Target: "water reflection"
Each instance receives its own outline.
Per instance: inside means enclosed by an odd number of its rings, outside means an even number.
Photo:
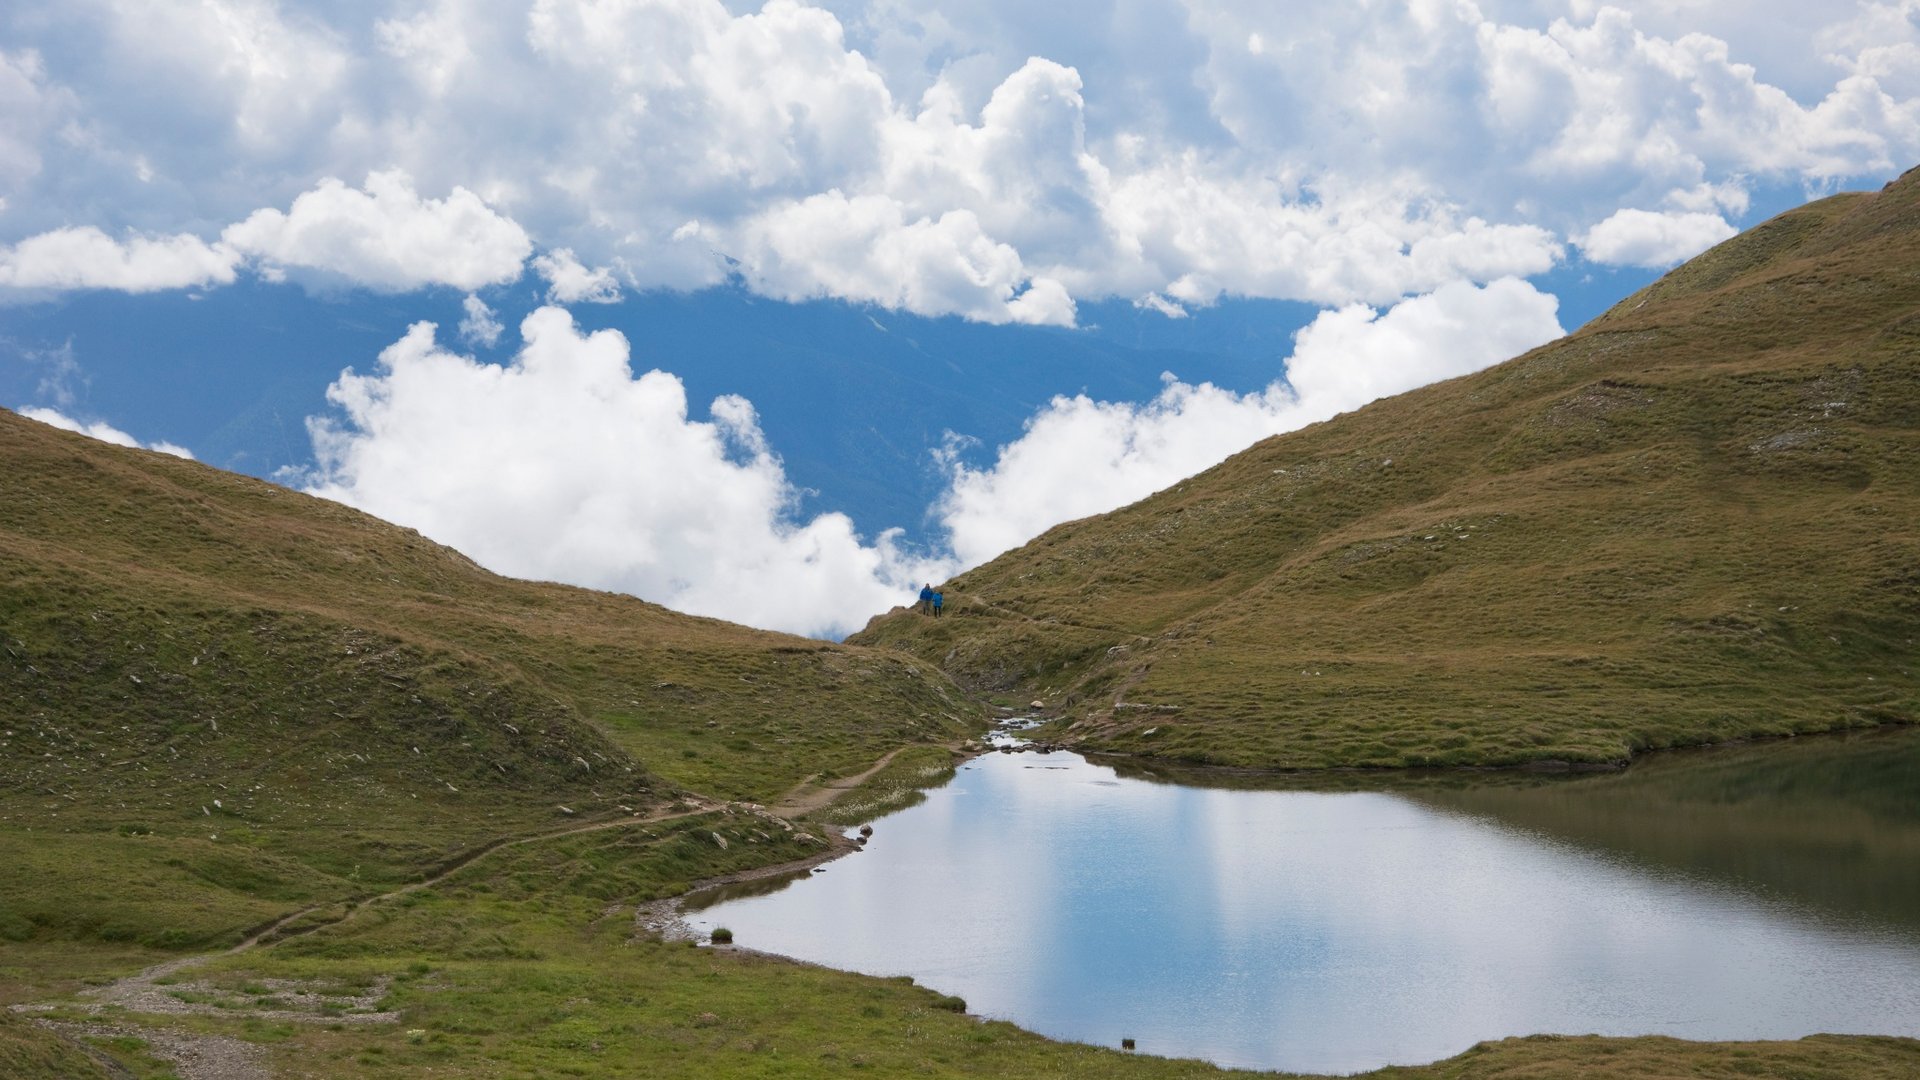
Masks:
[[[1728,791],[1788,801],[1738,832],[1738,844],[1764,844],[1765,819],[1790,825],[1813,802],[1839,802],[1883,824],[1913,819],[1913,787],[1897,792],[1893,768],[1884,795],[1856,799],[1843,761],[1815,763],[1828,780],[1785,781],[1763,753],[1711,781],[1653,771],[1549,785],[1386,792],[1239,791],[1145,782],[1067,754],[983,757],[921,805],[881,821],[867,849],[778,894],[730,900],[691,917],[700,926],[728,925],[743,944],[873,974],[902,974],[967,999],[973,1010],[1059,1037],[1114,1045],[1133,1036],[1143,1051],[1259,1067],[1335,1073],[1447,1057],[1481,1039],[1538,1032],[1662,1033],[1702,1039],[1795,1037],[1819,1031],[1920,1034],[1920,937],[1899,917],[1913,893],[1874,908],[1849,907],[1844,889],[1825,902],[1845,920],[1782,906],[1748,886],[1752,869],[1700,871],[1686,853],[1736,842],[1667,843],[1656,838],[1684,832],[1623,824],[1641,803],[1657,818],[1693,805],[1707,821],[1738,821]],[[1876,830],[1863,864],[1906,849]],[[1812,846],[1785,844],[1796,853],[1840,845],[1837,816]]]
[[[1446,770],[1402,772],[1356,771],[1285,774],[1241,773],[1107,759],[1120,775],[1152,782],[1243,790],[1391,790],[1430,806],[1466,811],[1612,854],[1654,871],[1683,873],[1826,909],[1828,915],[1889,921],[1920,930],[1920,728],[1896,728],[1650,755],[1623,772],[1551,773]]]
[[[1623,774],[1528,789],[1466,789],[1431,792],[1421,797],[1433,805],[1454,807],[1621,855],[1642,865],[1696,875],[1817,907],[1834,916],[1860,916],[1920,930],[1920,732],[1909,731],[1775,743],[1704,753],[1655,756]]]
[[[708,887],[689,894],[680,901],[682,912],[698,912],[729,901],[768,895],[778,892],[794,882],[804,879],[816,872],[812,867]]]

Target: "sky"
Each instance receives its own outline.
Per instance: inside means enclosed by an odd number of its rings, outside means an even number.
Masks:
[[[418,529],[503,573],[622,590],[687,611],[830,637],[1062,521],[1129,503],[1269,436],[1510,357],[1565,333],[1666,269],[1778,211],[1836,191],[1879,186],[1920,160],[1920,1],[1543,0],[974,2],[635,0],[20,0],[0,12],[0,401],[44,422],[254,473]]]

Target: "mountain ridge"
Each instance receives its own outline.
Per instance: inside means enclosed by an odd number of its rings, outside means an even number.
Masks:
[[[1911,173],[1878,193],[1837,195],[1765,222],[1686,263],[1573,334],[1499,365],[1264,441],[1217,467],[1109,515],[1067,523],[946,585],[951,616],[934,622],[896,610],[848,640],[902,648],[940,664],[962,684],[1012,701],[1040,697],[1057,719],[1050,736],[1086,748],[1263,768],[1621,762],[1642,749],[1896,721],[1920,715],[1910,642],[1920,634],[1920,434],[1920,181]]]
[[[347,507],[163,454],[115,447],[0,411],[0,711],[0,847],[23,872],[0,885],[0,938],[93,937],[170,947],[228,939],[291,903],[318,903],[410,878],[477,843],[573,821],[626,818],[687,795],[768,802],[809,776],[849,776],[902,744],[945,744],[972,730],[979,712],[929,664],[680,614],[631,597],[495,576],[454,551]]]

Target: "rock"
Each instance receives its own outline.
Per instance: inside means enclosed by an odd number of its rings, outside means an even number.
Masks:
[[[714,832],[710,834],[717,846],[724,850],[728,848],[728,842],[719,832]]]
[[[1045,708],[1044,702],[1042,700],[1036,699],[1029,703],[1029,708],[1036,710],[1040,710]]]
[[[869,824],[867,825],[862,825],[859,830],[859,835],[863,837],[870,837],[873,833],[873,827]]]

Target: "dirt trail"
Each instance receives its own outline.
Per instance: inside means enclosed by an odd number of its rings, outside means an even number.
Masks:
[[[883,770],[906,746],[888,752],[862,773],[816,785],[812,776],[785,794],[774,806],[687,799],[676,809],[579,824],[518,837],[499,837],[474,846],[441,863],[422,878],[386,892],[346,902],[339,918],[307,920],[334,905],[314,905],[287,914],[258,927],[229,949],[170,960],[82,994],[83,1002],[17,1004],[13,1011],[30,1014],[73,1008],[97,1016],[111,1009],[153,1015],[196,1015],[330,1023],[392,1023],[399,1014],[376,1010],[390,983],[384,980],[358,993],[343,993],[276,981],[269,988],[275,1006],[214,1001],[230,994],[206,983],[177,981],[178,974],[221,956],[230,956],[350,920],[363,911],[441,883],[455,873],[503,849],[598,831],[641,826],[728,809],[746,810],[791,819],[823,808]],[[98,1061],[101,1057],[81,1038],[87,1036],[128,1037],[145,1041],[149,1053],[173,1063],[182,1080],[271,1080],[263,1048],[231,1037],[100,1021],[59,1021],[35,1016],[34,1022],[69,1040]],[[755,869],[699,883],[699,887],[795,871],[842,855],[858,846],[829,831],[827,850],[802,862]],[[678,897],[641,906],[636,923],[642,928],[662,929],[675,918]]]
[[[807,779],[783,796],[779,802],[768,808],[768,812],[780,817],[790,819],[825,808],[841,795],[860,786],[890,764],[905,747],[900,747],[884,755],[871,767],[855,775],[818,784],[812,783],[818,774]]]

